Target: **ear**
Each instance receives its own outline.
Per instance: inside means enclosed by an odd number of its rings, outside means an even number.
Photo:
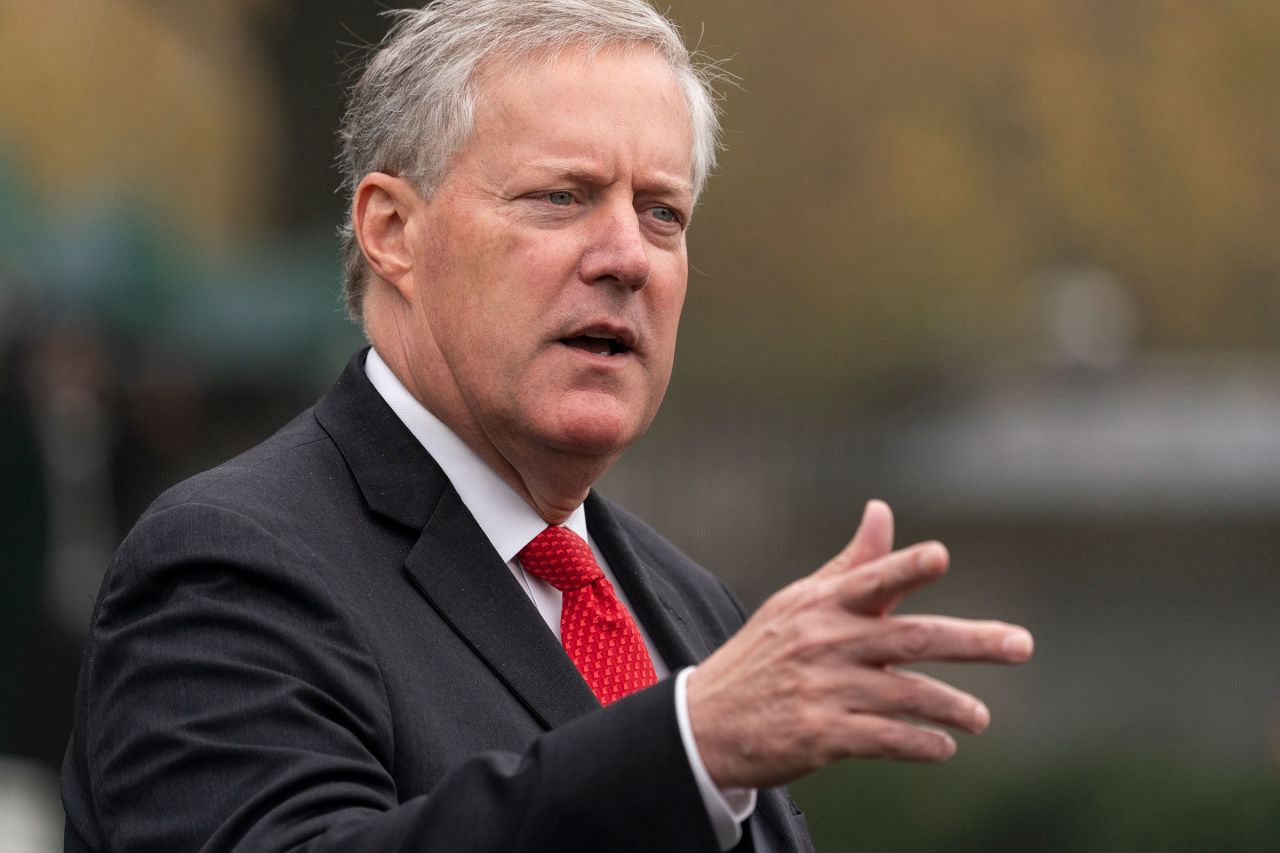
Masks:
[[[375,171],[365,176],[357,187],[353,199],[352,220],[354,233],[367,263],[376,276],[394,286],[407,301],[413,298],[413,253],[409,241],[409,223],[420,202],[418,195],[411,185],[403,179]]]

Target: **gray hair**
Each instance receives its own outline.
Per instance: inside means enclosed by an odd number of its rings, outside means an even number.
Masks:
[[[473,128],[477,74],[490,60],[513,61],[539,53],[551,56],[569,47],[583,47],[590,53],[616,45],[650,45],[671,64],[689,108],[693,132],[692,177],[695,201],[715,165],[720,133],[714,81],[723,76],[716,65],[687,50],[674,24],[643,0],[437,0],[422,8],[386,12],[395,21],[352,89],[340,133],[340,168],[349,201],[365,175],[379,170],[412,180],[418,193],[428,197],[445,177],[452,159],[469,141]],[[360,320],[368,269],[355,237],[349,209],[340,233],[343,245],[346,304],[353,319]]]

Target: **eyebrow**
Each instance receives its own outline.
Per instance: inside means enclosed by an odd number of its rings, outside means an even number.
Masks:
[[[602,185],[608,183],[604,174],[588,167],[552,161],[532,161],[527,166],[551,177],[576,182]],[[682,195],[691,197],[694,193],[691,182],[664,175],[655,175],[643,181],[641,186],[644,191],[664,195]]]

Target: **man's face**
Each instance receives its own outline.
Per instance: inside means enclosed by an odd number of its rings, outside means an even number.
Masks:
[[[518,457],[547,451],[605,458],[618,453],[643,433],[654,416],[668,384],[687,275],[685,227],[692,212],[691,169],[692,138],[688,110],[668,63],[648,48],[603,51],[588,59],[583,52],[566,51],[553,62],[538,60],[493,69],[479,87],[473,140],[454,160],[450,172],[408,226],[415,294],[408,346],[413,392],[468,441],[490,444],[519,469]]]

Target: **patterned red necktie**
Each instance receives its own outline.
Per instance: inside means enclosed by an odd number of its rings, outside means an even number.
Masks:
[[[562,592],[561,639],[567,653],[603,706],[657,682],[656,674],[639,629],[599,567],[588,544],[578,535],[563,527],[548,526],[516,555],[524,568]]]

